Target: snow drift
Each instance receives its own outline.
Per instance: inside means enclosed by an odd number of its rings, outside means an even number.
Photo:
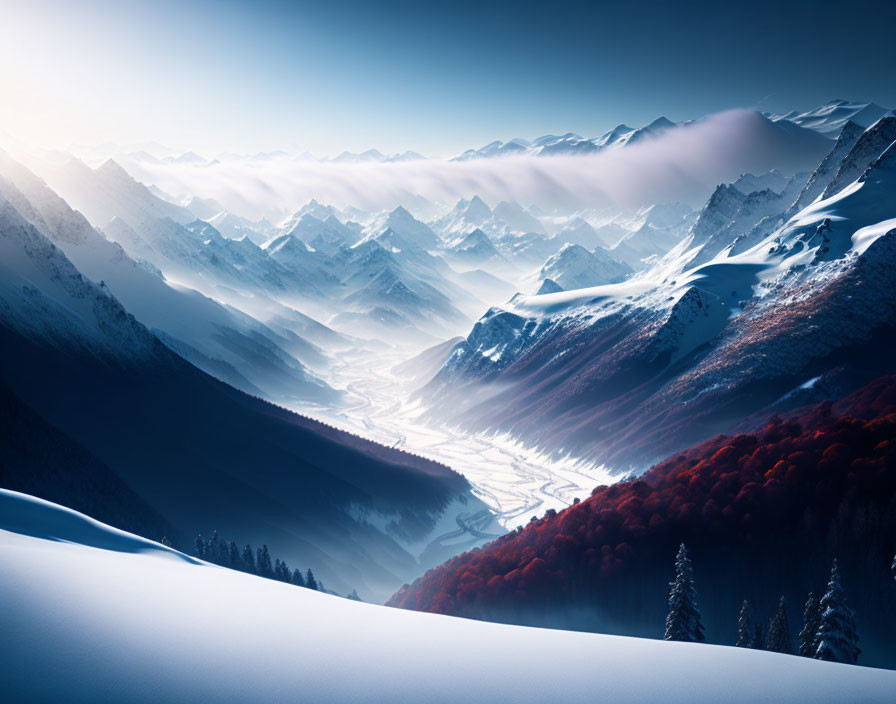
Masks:
[[[833,664],[758,651],[506,626],[374,606],[270,581],[192,561],[142,539],[115,531],[62,507],[4,490],[0,496],[0,569],[5,577],[0,620],[8,644],[0,674],[0,687],[8,698],[18,701],[120,702],[430,702],[488,701],[520,704],[550,700],[634,702],[829,702],[889,702],[896,685],[896,672]]]

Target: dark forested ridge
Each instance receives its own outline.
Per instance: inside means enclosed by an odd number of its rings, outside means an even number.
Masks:
[[[400,607],[491,620],[661,638],[672,560],[681,541],[689,547],[708,642],[735,644],[739,610],[745,598],[754,605],[759,620],[767,623],[782,594],[791,605],[803,604],[809,591],[823,592],[834,557],[840,561],[843,586],[856,610],[863,664],[892,665],[896,662],[896,585],[889,571],[896,545],[896,377],[884,377],[834,404],[824,403],[769,422],[755,433],[718,437],[665,460],[634,481],[596,488],[591,497],[559,513],[552,513],[480,549],[457,556],[396,593],[388,603]]]
[[[407,545],[426,547],[428,534],[452,502],[475,502],[466,479],[446,466],[354,436],[249,395],[205,373],[166,346],[157,335],[125,309],[104,282],[92,282],[37,225],[46,225],[23,195],[8,189],[6,193],[33,219],[26,218],[9,200],[0,195],[0,382],[17,400],[8,410],[34,447],[24,447],[12,428],[3,437],[0,458],[15,457],[4,466],[4,487],[30,488],[66,506],[75,506],[120,526],[136,494],[142,509],[134,511],[132,529],[158,540],[160,531],[144,517],[148,505],[171,524],[170,538],[194,535],[211,525],[256,544],[266,543],[278,554],[294,563],[313,564],[328,584],[341,592],[357,587],[365,598],[382,599],[421,569]],[[75,460],[69,476],[52,481],[46,472],[65,473],[59,466],[33,469],[42,446],[50,449],[67,441]],[[72,236],[101,238],[85,224]],[[92,494],[87,488],[95,479],[103,489]],[[110,508],[102,514],[95,504],[107,502]]]
[[[121,480],[119,476],[82,446],[45,421],[6,387],[0,384],[0,455],[0,487],[27,494],[69,507],[117,528],[157,540],[165,537],[176,541],[175,528]]]
[[[365,588],[368,598],[383,597],[419,570],[417,562],[394,538],[423,536],[450,502],[469,493],[466,479],[443,465],[376,444],[297,415],[232,388],[204,374],[160,345],[154,360],[123,363],[32,340],[0,324],[0,380],[20,402],[9,410],[35,436],[30,445],[49,448],[62,436],[80,449],[70,456],[78,459],[63,482],[43,481],[33,474],[37,449],[28,450],[30,459],[4,463],[2,487],[34,490],[36,494],[155,539],[165,534],[186,539],[212,524],[259,545],[264,542],[292,562],[318,565],[323,578],[340,592]],[[151,506],[170,523],[170,531],[151,523],[130,524],[115,516],[116,508],[99,511],[97,501],[119,506],[126,499],[101,499],[83,490],[99,472],[105,477],[104,492],[120,486],[124,497],[139,497],[141,506]],[[366,527],[356,517],[373,511],[395,516],[388,534]],[[3,436],[3,456],[24,452],[12,429]],[[63,474],[60,463],[41,471]],[[61,463],[67,453],[56,453]]]

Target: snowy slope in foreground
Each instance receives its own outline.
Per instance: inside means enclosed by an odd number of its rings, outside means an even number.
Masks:
[[[0,490],[0,571],[3,575],[0,626],[7,644],[0,669],[0,688],[12,701],[219,702],[542,702],[546,701],[675,702],[861,702],[892,702],[896,672],[847,666],[757,651],[498,625],[363,604],[199,563],[161,546],[95,522],[75,512],[25,495]]]

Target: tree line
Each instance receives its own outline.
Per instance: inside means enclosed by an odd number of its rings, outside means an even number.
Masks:
[[[199,558],[217,565],[298,586],[320,591],[325,591],[322,583],[316,579],[310,567],[304,574],[297,568],[291,570],[286,562],[278,558],[272,559],[266,544],[256,550],[248,543],[241,550],[235,542],[221,539],[216,529],[208,540],[204,540],[200,533],[195,540],[193,554]],[[353,590],[353,597],[357,596]]]
[[[792,642],[786,602],[783,596],[779,599],[777,609],[765,630],[759,621],[754,623],[752,607],[747,600],[743,601],[737,623],[736,646],[804,656],[821,660],[852,664],[856,664],[860,653],[853,609],[849,607],[845,591],[842,585],[838,562],[835,558],[826,589],[819,600],[813,592],[809,594],[803,610],[803,625],[797,637],[796,645]],[[676,557],[674,577],[670,584],[664,640],[703,642],[705,638],[701,612],[698,608],[692,566],[685,545],[681,543]],[[896,571],[896,557],[892,567]]]

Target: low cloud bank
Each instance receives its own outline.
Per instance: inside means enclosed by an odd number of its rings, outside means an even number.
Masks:
[[[391,163],[343,163],[304,161],[285,157],[268,159],[224,160],[206,165],[125,161],[125,166],[136,177],[182,199],[194,195],[217,200],[235,213],[254,219],[264,216],[276,220],[312,199],[339,207],[354,206],[370,211],[412,204],[417,197],[448,204],[477,194],[492,205],[506,199],[548,210],[570,211],[586,207],[635,207],[656,202],[681,201],[700,205],[720,182],[732,181],[745,172],[761,173],[775,167],[788,173],[812,169],[830,148],[832,141],[811,131],[770,122],[757,113],[738,109],[715,114],[618,149],[588,155],[540,157],[516,156],[459,162],[432,159]]]

